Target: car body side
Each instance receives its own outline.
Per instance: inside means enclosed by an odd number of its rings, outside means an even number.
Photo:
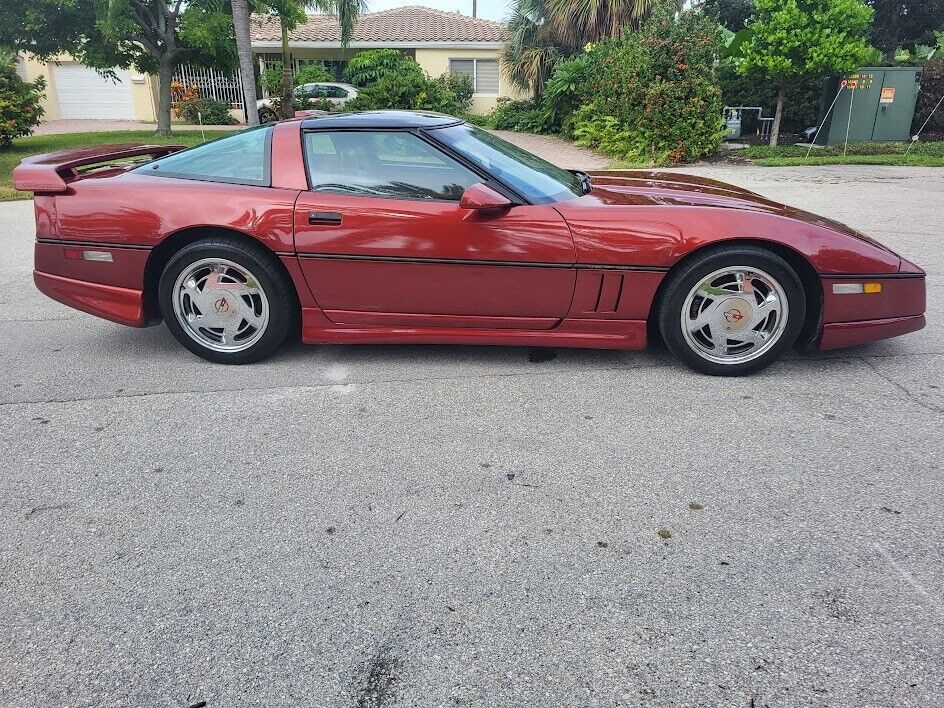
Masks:
[[[36,193],[36,283],[43,292],[74,307],[134,327],[156,322],[155,290],[161,267],[179,246],[196,238],[231,232],[256,241],[276,255],[295,286],[302,315],[302,339],[307,342],[392,342],[491,343],[642,348],[665,275],[692,254],[722,244],[763,243],[790,261],[803,280],[810,304],[806,340],[824,348],[860,343],[920,329],[924,324],[924,272],[883,246],[842,225],[770,201],[748,191],[703,178],[644,171],[593,175],[594,191],[570,200],[511,209],[503,214],[466,213],[462,226],[486,233],[489,240],[459,253],[442,231],[456,225],[420,199],[410,228],[415,264],[397,263],[403,277],[422,280],[427,265],[449,266],[448,280],[455,285],[440,292],[441,311],[414,315],[337,311],[317,301],[309,278],[319,275],[364,283],[385,277],[384,263],[393,260],[404,235],[366,216],[356,236],[340,228],[329,253],[306,253],[302,242],[306,213],[319,202],[317,193],[309,192],[302,151],[302,121],[288,121],[272,125],[270,187],[152,176],[112,167],[94,171],[69,184],[66,195]],[[507,318],[461,314],[464,288],[502,270],[502,295],[514,293],[530,302],[550,301],[545,318],[511,310]],[[832,285],[852,279],[881,284],[882,295],[834,295]],[[66,257],[69,248],[108,252],[111,263]],[[360,196],[355,198],[383,213],[387,200]],[[376,261],[376,268],[366,269],[363,261]]]

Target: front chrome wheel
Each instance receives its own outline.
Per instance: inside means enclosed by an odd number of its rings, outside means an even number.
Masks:
[[[695,354],[708,361],[725,365],[742,364],[760,357],[772,348],[782,336],[789,318],[788,299],[782,285],[770,274],[756,267],[735,265],[722,268],[710,273],[689,291],[681,309],[681,332],[686,343]]]
[[[201,346],[217,352],[239,352],[250,348],[264,336],[270,317],[269,301],[257,278],[246,268],[230,260],[219,258],[203,258],[183,269],[173,285],[172,294],[173,309],[178,323],[184,332]]]

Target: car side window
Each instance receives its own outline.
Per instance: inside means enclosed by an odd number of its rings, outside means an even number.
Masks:
[[[483,180],[477,175],[412,133],[393,131],[319,131],[305,133],[305,157],[311,190],[344,194],[410,199],[458,201],[466,187]]]
[[[332,98],[345,98],[348,96],[348,92],[342,88],[337,86],[329,86],[325,87],[325,97]]]
[[[134,170],[152,176],[167,177],[261,186],[270,186],[270,159],[271,125],[252,128],[199,145],[141,165]]]

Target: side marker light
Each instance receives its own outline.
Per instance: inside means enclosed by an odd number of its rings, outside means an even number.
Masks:
[[[834,283],[832,287],[832,292],[837,295],[846,294],[876,294],[882,292],[882,283],[872,282],[874,283]]]

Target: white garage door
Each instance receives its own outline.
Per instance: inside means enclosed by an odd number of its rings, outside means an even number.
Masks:
[[[82,64],[65,64],[53,67],[56,94],[58,98],[61,118],[94,119],[134,119],[130,88],[130,80],[127,70],[115,69],[117,82],[101,76],[94,70]]]

